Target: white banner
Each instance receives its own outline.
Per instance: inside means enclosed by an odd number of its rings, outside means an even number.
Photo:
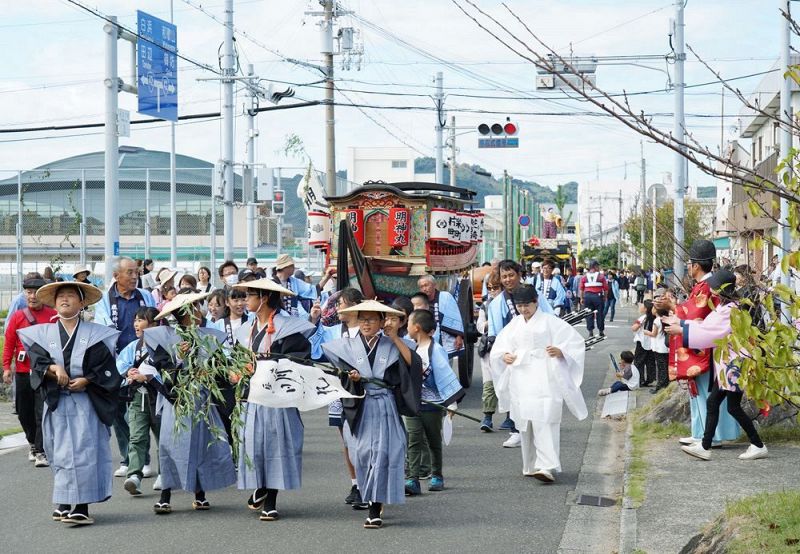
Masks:
[[[338,378],[328,374],[316,367],[302,365],[286,359],[277,360],[258,361],[256,370],[250,381],[249,402],[275,408],[296,408],[303,412],[323,407],[340,398],[359,398],[343,389]]]

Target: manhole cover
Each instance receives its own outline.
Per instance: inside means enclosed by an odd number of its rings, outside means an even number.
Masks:
[[[579,495],[577,500],[577,504],[582,505],[594,506],[599,507],[609,507],[614,506],[618,503],[615,499],[608,497],[597,496],[591,495]]]

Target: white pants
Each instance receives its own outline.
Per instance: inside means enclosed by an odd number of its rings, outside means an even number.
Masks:
[[[523,474],[531,474],[538,470],[543,469],[550,471],[561,471],[559,455],[560,447],[560,423],[528,422],[521,429],[517,423],[521,435],[521,450],[523,462]]]
[[[482,382],[484,383],[493,381],[490,364],[490,359],[488,355],[480,358],[480,363],[482,375]]]

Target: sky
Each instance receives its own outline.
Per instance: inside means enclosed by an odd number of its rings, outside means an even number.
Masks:
[[[553,187],[573,179],[586,187],[596,180],[618,182],[626,197],[636,194],[639,184],[640,136],[608,117],[574,115],[597,110],[560,92],[535,91],[535,68],[491,37],[458,9],[457,4],[476,14],[465,0],[348,0],[340,4],[354,14],[338,18],[338,27],[353,27],[365,48],[359,69],[342,70],[340,56],[336,59],[337,101],[385,108],[336,107],[336,168],[345,169],[349,147],[410,145],[418,155],[434,156],[433,76],[443,71],[448,117],[456,116],[458,161],[479,164],[497,176],[505,169],[514,176]],[[103,122],[104,22],[66,0],[30,0],[5,3],[0,33],[0,129]],[[508,0],[507,5],[532,31],[561,54],[608,56],[663,55],[671,53],[668,34],[675,3],[664,0]],[[234,22],[242,71],[251,63],[260,79],[295,83],[296,100],[319,100],[325,94],[318,83],[320,72],[285,61],[285,57],[321,64],[318,17],[304,12],[321,10],[317,1],[235,0]],[[688,0],[685,11],[686,42],[727,79],[769,70],[778,58],[779,16],[776,3],[759,0]],[[663,114],[653,119],[658,128],[672,129],[673,93],[666,88],[674,68],[663,59],[598,65],[597,86],[610,93],[653,91],[629,97],[634,110]],[[323,106],[259,114],[256,161],[274,167],[302,166],[302,160],[280,153],[290,132],[301,138],[316,168],[324,170],[324,110]],[[696,86],[716,79],[690,52],[686,57],[686,124],[696,140],[716,150],[722,137],[735,138],[739,106],[729,91],[724,95],[724,120],[720,118],[723,100],[721,85]],[[0,170],[27,169],[70,156],[104,149],[102,129],[0,135]],[[215,67],[225,28],[207,14],[223,20],[223,0],[174,0],[174,20],[178,28],[178,49],[183,56]],[[179,59],[179,113],[183,115],[219,111],[221,90],[211,73]],[[178,153],[213,161],[220,159],[220,120],[178,124],[176,135]],[[169,20],[170,0],[90,0],[85,4],[107,15],[117,15],[122,25],[135,29],[136,8]],[[519,124],[520,149],[493,150],[477,149],[477,125],[505,120],[506,115]],[[132,126],[131,135],[119,143],[169,151],[169,126],[162,124]],[[644,142],[649,183],[660,182],[664,172],[673,171],[673,154],[662,146]],[[542,49],[501,4],[493,0],[473,0],[479,7],[506,23],[529,48]],[[245,161],[244,94],[239,90],[236,97],[235,161]],[[137,120],[135,96],[121,92],[118,103]],[[732,81],[744,94],[754,90],[762,76]],[[129,72],[128,43],[119,41],[121,76]],[[714,184],[710,177],[690,169],[690,187]],[[426,110],[398,110],[385,107],[418,106]]]

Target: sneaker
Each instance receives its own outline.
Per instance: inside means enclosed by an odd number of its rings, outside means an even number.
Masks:
[[[605,337],[605,335],[604,331],[600,331],[599,334],[600,337]]]
[[[678,442],[682,445],[691,445],[697,442],[701,442],[701,439],[698,439],[690,436],[688,437],[681,437]]]
[[[536,479],[545,483],[552,483],[555,481],[554,477],[550,471],[543,469],[539,469],[531,475]]]
[[[442,477],[438,476],[433,476],[430,481],[428,491],[435,492],[444,490],[444,482]]]
[[[503,447],[508,448],[513,448],[521,446],[521,440],[520,433],[511,433],[509,437],[502,445]]]
[[[34,466],[37,467],[49,467],[49,463],[44,453],[38,453],[36,454],[35,455],[35,459]]]
[[[142,494],[141,487],[141,481],[137,475],[133,475],[126,479],[124,483],[124,487],[126,491],[135,496]]]
[[[29,452],[28,453],[27,458],[29,462],[35,462],[36,458],[36,454],[34,451],[35,446],[30,446]]]
[[[419,480],[415,479],[407,479],[405,482],[405,496],[415,496],[421,494],[421,489],[420,485]]]
[[[513,422],[508,415],[507,415],[505,420],[503,422],[499,427],[500,430],[509,430],[513,429],[514,424]]]
[[[760,448],[752,444],[751,444],[746,451],[738,456],[739,459],[744,460],[752,460],[764,458],[768,456],[768,451],[766,445],[762,446]]]
[[[710,460],[711,455],[711,451],[704,449],[701,442],[696,442],[690,445],[685,445],[681,447],[683,451],[690,455],[698,458],[702,460],[706,461]]]
[[[595,337],[594,336],[594,330],[592,330],[588,332],[589,334],[589,338]]]
[[[161,475],[159,474],[156,479],[153,485],[153,490],[162,490],[162,486]]]
[[[345,499],[345,503],[350,505],[358,503],[358,504],[362,503],[360,492],[357,485],[352,485],[350,492]]]
[[[481,423],[480,428],[481,431],[489,433],[489,432],[493,432],[493,424],[491,415],[485,415]]]
[[[611,389],[609,388],[603,388],[598,391],[598,396],[605,396],[610,394],[611,393]]]
[[[128,470],[128,466],[126,465],[120,465],[120,467],[113,473],[114,477],[126,477]]]
[[[149,465],[144,465],[142,469],[143,478],[151,478],[155,476],[156,475],[151,466],[148,464]]]
[[[419,478],[419,480],[430,480],[433,474],[429,471],[421,470],[422,475]]]

